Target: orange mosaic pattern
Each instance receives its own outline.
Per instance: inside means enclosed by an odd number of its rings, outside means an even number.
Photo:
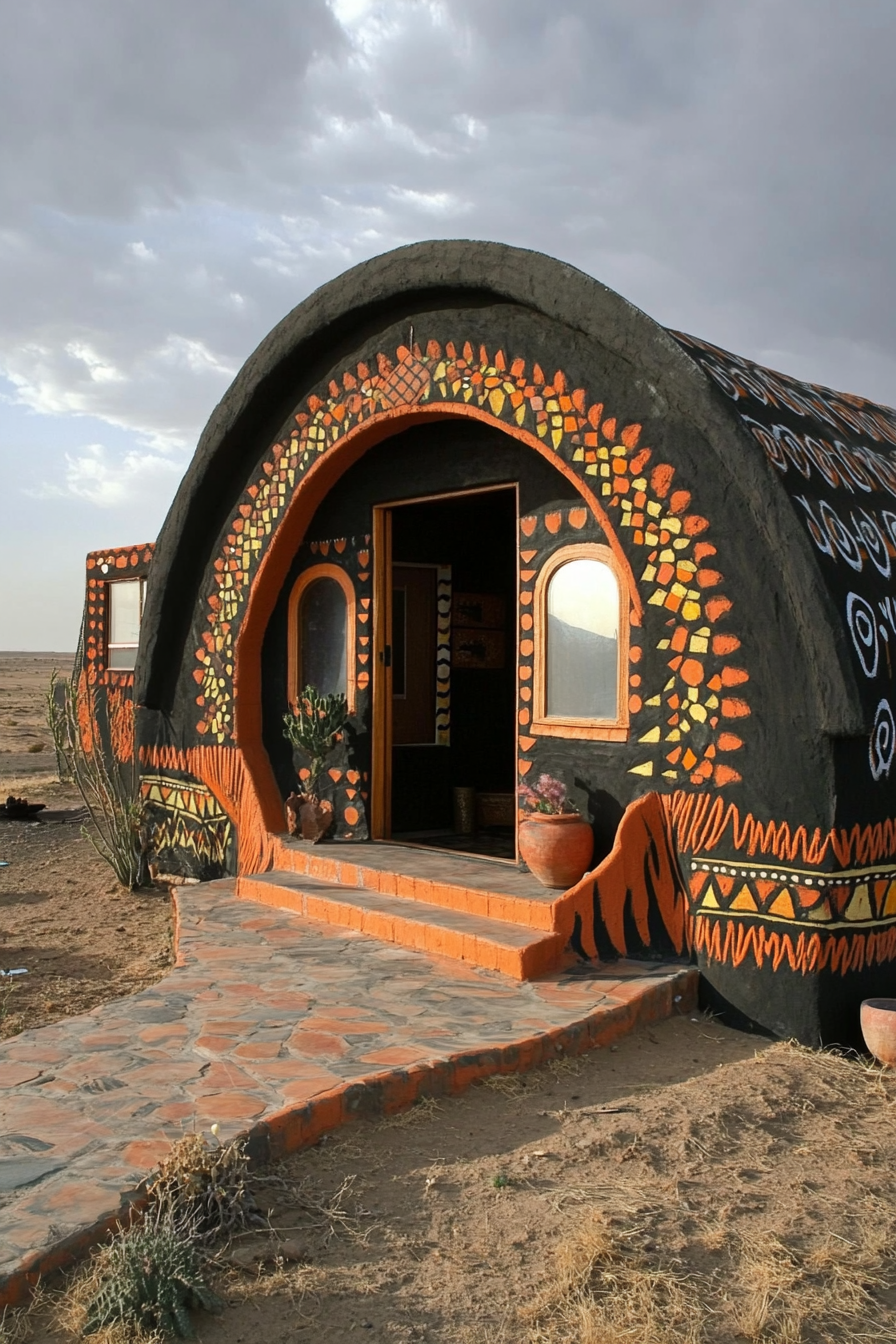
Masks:
[[[105,655],[108,619],[107,604],[107,585],[110,580],[144,575],[152,559],[154,543],[146,543],[134,546],[94,552],[87,555],[87,596],[84,626],[84,657],[88,680],[91,686],[99,683],[128,687],[133,687],[134,677],[133,671],[115,671],[105,668]]]
[[[495,421],[532,434],[574,471],[625,542],[648,606],[668,614],[657,646],[665,656],[669,674],[661,688],[634,686],[629,702],[632,716],[646,707],[661,711],[665,722],[648,727],[635,739],[643,745],[643,759],[631,767],[634,774],[720,786],[739,781],[741,774],[727,759],[744,745],[735,728],[751,712],[743,690],[749,673],[729,659],[741,647],[737,635],[714,628],[728,617],[733,604],[721,591],[723,574],[715,568],[717,548],[708,538],[709,520],[692,509],[690,492],[674,487],[675,467],[656,461],[652,448],[641,445],[641,425],[621,423],[581,388],[570,388],[562,371],[548,377],[540,367],[479,348],[432,341],[425,348],[398,346],[395,361],[378,354],[375,371],[363,363],[330,383],[326,399],[313,395],[295,417],[296,429],[270,449],[258,479],[248,488],[214,564],[216,592],[208,597],[207,630],[196,653],[199,718],[196,729],[209,740],[223,745],[232,736],[232,686],[235,635],[258,563],[304,472],[352,429],[398,407],[440,403],[473,406]]]

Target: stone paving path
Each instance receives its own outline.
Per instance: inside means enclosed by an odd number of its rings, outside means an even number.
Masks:
[[[178,964],[164,980],[147,990],[46,1028],[23,1033],[0,1046],[0,1304],[20,1299],[35,1276],[69,1262],[114,1223],[174,1140],[188,1129],[206,1130],[217,1121],[222,1140],[247,1132],[253,1157],[263,1161],[307,1145],[348,1119],[396,1111],[420,1096],[455,1092],[490,1073],[526,1069],[557,1055],[608,1042],[637,1025],[693,1006],[698,975],[693,968],[628,962],[592,967],[576,966],[536,982],[519,983],[487,970],[422,954],[245,900],[236,900],[231,879],[177,890]]]

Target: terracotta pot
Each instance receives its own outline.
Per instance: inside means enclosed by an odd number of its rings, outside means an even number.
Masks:
[[[553,814],[534,812],[529,814],[519,827],[519,853],[535,877],[546,887],[565,890],[574,885],[588,869],[593,853],[593,835],[591,827],[578,813]]]
[[[861,1005],[860,1018],[862,1032],[865,1043],[871,1054],[881,1063],[890,1067],[896,1067],[896,998],[878,998],[863,1001]]]
[[[285,805],[287,828],[290,835],[299,836],[304,840],[316,843],[328,832],[334,822],[334,808],[328,800],[321,801],[303,794],[292,793],[287,799]]]

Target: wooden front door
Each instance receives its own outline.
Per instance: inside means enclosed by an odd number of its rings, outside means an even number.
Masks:
[[[436,739],[436,565],[402,565],[394,564],[392,570],[392,627],[391,652],[392,674],[392,745],[433,744]]]

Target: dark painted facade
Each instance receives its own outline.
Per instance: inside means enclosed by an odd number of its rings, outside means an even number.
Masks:
[[[355,710],[327,783],[337,816],[336,844],[368,840],[377,785],[371,702],[377,676],[375,510],[393,504],[393,563],[437,569],[445,592],[481,592],[499,614],[478,641],[486,663],[471,672],[446,651],[436,744],[393,751],[392,821],[413,832],[444,816],[453,783],[504,793],[545,771],[563,777],[577,806],[595,824],[598,866],[575,891],[571,943],[583,957],[691,952],[700,965],[710,1001],[771,1031],[811,1042],[855,1039],[860,998],[892,992],[896,951],[896,824],[893,717],[896,614],[889,592],[896,547],[896,413],[794,380],[664,329],[593,279],[553,260],[492,243],[421,243],[371,261],[324,287],[286,317],[249,360],[208,424],[155,547],[133,550],[149,578],[132,701],[128,678],[107,670],[103,645],[111,555],[90,556],[82,689],[115,752],[134,751],[156,821],[159,865],[195,875],[267,869],[295,768],[279,726],[289,695],[290,603],[304,575],[322,564],[337,570],[350,600],[348,644]],[[626,663],[620,689],[626,723],[613,732],[565,735],[540,728],[532,688],[538,678],[540,579],[564,548],[594,546],[608,553],[625,592]],[[108,733],[113,698],[120,728]]]

